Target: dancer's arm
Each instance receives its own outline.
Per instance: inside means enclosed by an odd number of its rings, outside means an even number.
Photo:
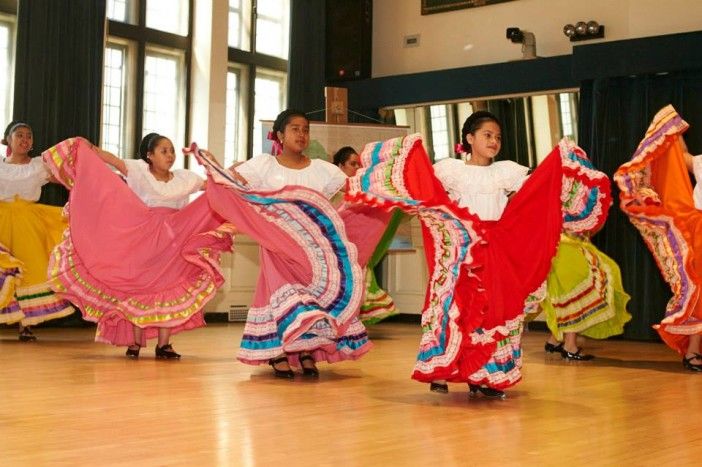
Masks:
[[[90,146],[100,158],[104,162],[109,165],[116,169],[126,177],[128,174],[128,170],[126,165],[124,161],[113,154],[98,147],[94,145]]]
[[[248,181],[235,170],[235,166],[236,167],[244,163],[242,162],[237,162],[227,169],[234,178],[239,182],[245,185],[248,185]],[[200,152],[207,158],[215,163],[219,164],[214,155],[209,151],[204,149],[200,149]]]

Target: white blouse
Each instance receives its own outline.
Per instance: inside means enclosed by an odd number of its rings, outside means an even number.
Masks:
[[[508,202],[508,194],[519,190],[528,176],[528,167],[522,166],[512,161],[498,161],[486,166],[469,165],[459,159],[444,159],[434,165],[435,174],[447,191],[450,198],[457,202],[459,206],[467,208],[482,220],[499,220]]]
[[[187,205],[190,195],[200,190],[203,186],[204,180],[190,170],[178,169],[173,171],[173,178],[167,182],[157,180],[149,170],[147,163],[140,159],[124,159],[128,174],[126,180],[128,185],[148,207],[164,207],[180,209]]]
[[[41,157],[36,157],[31,159],[29,163],[25,164],[13,164],[9,163],[3,158],[0,162],[0,201],[12,201],[17,196],[25,200],[36,202],[39,198],[41,194],[41,187],[49,182],[49,172],[44,165]]]
[[[247,180],[251,188],[259,190],[276,190],[291,185],[303,186],[321,192],[329,199],[346,183],[347,177],[336,165],[320,159],[311,159],[310,165],[301,169],[292,169],[279,164],[276,157],[268,154],[261,154],[236,167],[236,171]]]
[[[696,183],[693,192],[693,196],[694,204],[697,209],[702,209],[702,155],[693,156],[693,171],[696,181]]]

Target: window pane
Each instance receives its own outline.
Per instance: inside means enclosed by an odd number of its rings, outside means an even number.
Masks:
[[[111,20],[130,23],[134,24],[136,21],[135,9],[136,5],[136,0],[107,0],[107,18]]]
[[[571,102],[571,95],[568,93],[561,93],[559,96],[559,100],[561,116],[562,130],[562,137],[568,137],[575,140],[574,122],[575,118],[572,111]]]
[[[259,0],[257,4],[256,43],[256,52],[266,54],[285,59],[288,59],[289,39],[289,0]]]
[[[240,81],[238,72],[230,70],[227,74],[226,109],[225,124],[225,155],[224,159],[225,167],[229,166],[238,160],[246,160],[245,154],[241,158],[238,153],[238,146],[239,140],[238,136],[239,118],[240,113],[239,108],[240,99],[239,90],[239,85]]]
[[[446,106],[444,105],[436,105],[434,106],[430,106],[430,116],[432,140],[435,160],[439,160],[450,156],[449,147],[450,147],[449,140],[447,113]]]
[[[185,118],[183,109],[184,96],[183,61],[182,56],[177,56],[155,52],[147,52],[145,63],[144,91],[143,126],[143,135],[153,132],[166,136],[172,141],[176,150],[176,161],[174,168],[183,168],[183,156],[180,150],[184,142],[184,124]]]
[[[253,154],[256,155],[262,153],[262,126],[260,120],[274,120],[279,113],[283,110],[285,103],[285,76],[273,74],[275,73],[257,71],[257,75],[255,81],[255,99],[254,120],[253,143]]]
[[[146,27],[186,36],[188,35],[189,3],[188,0],[147,0],[146,9]]]
[[[102,122],[102,148],[124,158],[126,152],[124,147],[125,133],[124,117],[125,113],[126,73],[126,47],[113,44],[108,44],[105,50],[103,94]]]
[[[6,22],[0,22],[0,115],[3,119],[3,122],[10,122],[12,118],[13,78],[14,74],[13,63],[14,46],[11,44],[12,40],[12,23]]]
[[[250,51],[250,36],[251,32],[250,23],[251,13],[250,9],[251,5],[251,0],[229,0],[229,15],[228,46],[234,48]]]

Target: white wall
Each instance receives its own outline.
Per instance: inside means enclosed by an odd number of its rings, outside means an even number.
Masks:
[[[606,41],[627,39],[693,31],[702,29],[702,0],[516,0],[499,4],[421,16],[420,0],[375,0],[373,12],[373,77],[385,76],[504,62],[521,58],[521,45],[512,43],[504,37],[506,27],[517,27],[536,34],[537,55],[546,57],[571,54],[573,45],[593,43],[597,40],[571,43],[561,30],[565,24],[593,20],[606,26]],[[421,34],[419,47],[403,48],[403,36]]]

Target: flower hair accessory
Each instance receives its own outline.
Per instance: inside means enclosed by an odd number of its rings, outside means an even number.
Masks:
[[[267,139],[272,142],[272,148],[271,153],[275,156],[282,154],[283,150],[282,144],[279,140],[275,131],[272,130],[267,133]]]
[[[471,158],[471,154],[466,152],[462,143],[456,143],[454,147],[454,150],[456,155],[461,157],[461,159],[465,162],[469,161]]]

